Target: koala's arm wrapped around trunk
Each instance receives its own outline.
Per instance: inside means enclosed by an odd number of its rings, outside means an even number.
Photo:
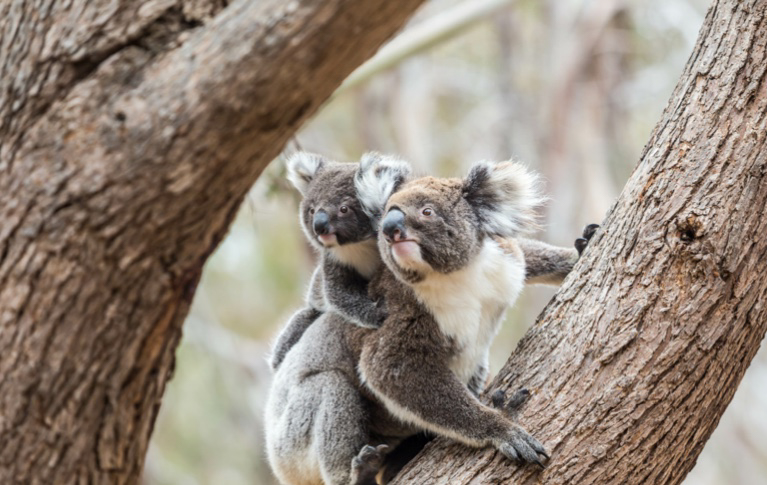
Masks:
[[[384,326],[363,350],[359,368],[364,383],[394,416],[424,429],[474,447],[494,446],[510,458],[539,463],[538,453],[546,455],[543,446],[523,429],[499,411],[482,404],[456,376],[449,368],[445,353],[436,348],[435,336],[409,340],[388,339],[382,334],[389,321]]]
[[[589,224],[582,230],[582,237],[576,239],[573,248],[558,247],[536,240],[521,238],[513,240],[508,239],[500,241],[501,246],[508,250],[515,243],[522,250],[526,267],[526,284],[535,284],[560,285],[578,260],[599,227],[599,224]]]
[[[368,294],[368,283],[361,275],[351,268],[338,263],[326,257],[323,263],[325,301],[328,307],[352,323],[364,328],[379,328],[386,316],[383,309],[378,307],[375,302],[371,300]]]
[[[516,240],[524,255],[525,267],[525,283],[531,284],[560,285],[578,260],[579,255],[576,249],[555,246],[536,240],[520,238]]]

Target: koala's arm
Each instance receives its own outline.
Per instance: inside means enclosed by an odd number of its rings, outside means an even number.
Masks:
[[[564,279],[579,259],[578,251],[574,248],[557,247],[537,240],[519,238],[517,241],[524,255],[526,272],[525,277],[525,283],[531,284],[560,285]]]
[[[322,313],[314,308],[308,307],[295,313],[290,319],[278,336],[273,348],[270,360],[270,365],[273,371],[276,371],[284,359],[289,350],[297,343],[306,330]]]
[[[353,324],[366,328],[377,328],[381,326],[385,317],[385,312],[368,296],[368,282],[361,275],[351,268],[338,263],[326,257],[323,262],[324,290],[325,301],[328,307],[344,317]]]
[[[545,454],[545,450],[539,442],[498,410],[483,405],[471,392],[450,370],[446,361],[419,347],[411,349],[401,347],[392,349],[392,353],[385,349],[380,352],[364,352],[360,364],[361,377],[367,386],[381,401],[394,416],[430,431],[473,447],[493,446],[510,458],[540,463],[537,453]]]
[[[296,312],[290,319],[280,332],[273,347],[270,361],[270,365],[273,371],[276,371],[284,359],[289,350],[297,343],[306,330],[324,311],[324,304],[322,298],[323,275],[321,267],[318,267],[313,274],[307,297],[308,306]]]
[[[537,284],[560,285],[577,261],[600,226],[596,224],[589,224],[582,230],[582,236],[574,241],[574,248],[568,248],[553,246],[539,241],[521,238],[516,240],[519,247],[522,251],[526,267],[526,284]]]

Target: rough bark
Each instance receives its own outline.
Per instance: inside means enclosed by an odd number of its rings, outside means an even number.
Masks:
[[[343,79],[400,27],[422,0],[235,1],[217,0],[160,0],[141,2],[94,0],[20,2],[15,0],[0,3],[0,351],[0,483],[136,483],[164,387],[171,374],[180,331],[205,260],[220,241],[247,190],[296,129],[333,92]]]
[[[606,484],[680,483],[692,467],[732,397],[767,328],[767,150],[767,1],[719,0],[710,8],[695,48],[676,89],[629,182],[571,276],[522,341],[489,389],[527,387],[535,392],[518,420],[544,443],[553,456],[546,470],[519,468],[492,450],[468,450],[443,439],[435,441],[405,470],[396,483],[489,483]]]

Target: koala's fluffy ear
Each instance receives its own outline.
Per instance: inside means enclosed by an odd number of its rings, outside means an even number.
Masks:
[[[464,181],[463,192],[465,198],[474,209],[482,229],[487,234],[509,237],[533,230],[537,227],[535,209],[546,200],[540,193],[538,176],[521,164],[511,161],[504,162],[479,162],[473,165]]]
[[[355,185],[358,199],[367,215],[375,221],[379,219],[388,199],[407,179],[410,175],[412,170],[409,164],[395,157],[383,155],[376,152],[368,152],[362,156],[359,168],[355,176]]]
[[[287,161],[287,169],[288,173],[287,177],[303,196],[305,195],[308,187],[312,180],[326,162],[325,158],[319,155],[307,152],[295,152]]]

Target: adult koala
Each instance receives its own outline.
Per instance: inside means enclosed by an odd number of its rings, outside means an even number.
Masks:
[[[287,484],[373,484],[380,452],[423,429],[475,447],[492,446],[516,461],[541,463],[545,448],[501,410],[483,405],[477,397],[486,380],[488,347],[496,334],[505,311],[517,297],[526,279],[550,282],[563,278],[578,258],[578,251],[514,238],[534,225],[533,210],[540,202],[535,176],[514,162],[475,164],[465,179],[420,178],[412,180],[392,195],[391,173],[376,170],[378,158],[363,159],[357,178],[358,197],[371,215],[383,215],[379,236],[379,247],[386,265],[370,283],[371,296],[384,304],[388,316],[379,330],[372,330],[350,325],[334,312],[325,313],[310,326],[275,374],[266,409],[266,443],[269,460],[279,480]]]

